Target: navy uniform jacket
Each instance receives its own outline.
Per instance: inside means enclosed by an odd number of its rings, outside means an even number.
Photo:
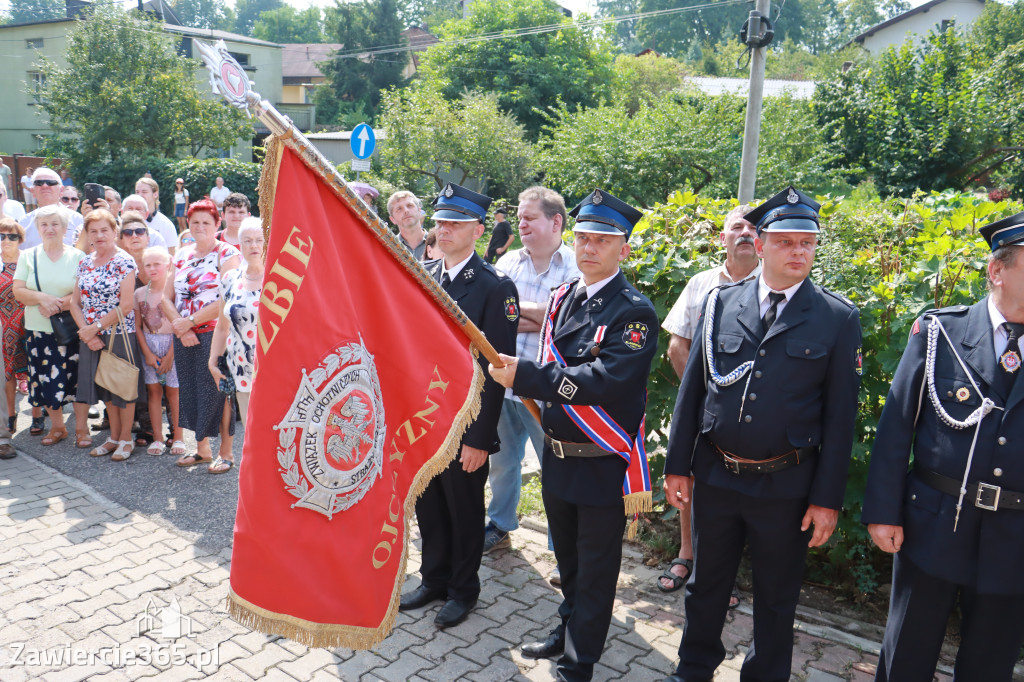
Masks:
[[[489,342],[498,352],[513,355],[516,351],[516,338],[519,315],[518,292],[512,280],[498,272],[475,253],[449,285],[447,292],[472,322],[482,331]],[[487,372],[488,361],[481,353],[478,359],[484,374],[484,384],[479,415],[464,433],[462,444],[492,453],[499,449],[497,427],[505,389],[492,379]],[[439,280],[443,269],[443,259],[423,264],[435,280]]]
[[[858,309],[849,301],[805,279],[763,339],[758,294],[758,279],[721,287],[715,315],[713,344],[718,371],[723,377],[748,360],[754,361],[749,374],[729,387],[720,387],[708,377],[703,342],[707,317],[702,313],[681,383],[673,416],[665,474],[692,476],[703,482],[756,497],[786,499],[807,498],[810,504],[838,510],[842,507],[854,432],[860,381],[860,352],[861,334]],[[724,450],[742,458],[762,461],[802,447],[819,447],[819,453],[793,467],[774,473],[737,475],[727,470],[707,439]]]
[[[920,482],[912,471],[921,467],[961,482],[976,428],[955,429],[941,422],[927,391],[922,395],[929,320],[922,318],[915,326],[893,380],[878,427],[871,461],[862,519],[866,523],[904,526],[905,537],[901,553],[927,574],[989,594],[1024,594],[1024,510],[987,511],[975,507],[972,495],[965,495],[957,529],[953,532],[957,496],[942,493]],[[935,386],[940,402],[954,419],[962,421],[988,397],[1005,410],[995,409],[982,420],[968,482],[985,482],[1019,492],[1024,491],[1024,381],[1018,378],[1010,395],[1004,395],[998,376],[1002,371],[996,359],[987,299],[971,307],[958,306],[928,313],[937,315],[983,395],[979,395],[940,332],[937,344]],[[907,474],[912,450],[914,468]]]
[[[592,442],[572,421],[562,405],[599,405],[631,436],[636,434],[644,413],[646,388],[652,362],[657,349],[659,322],[653,304],[629,284],[621,271],[568,320],[565,316],[576,290],[576,284],[569,292],[556,318],[554,343],[568,365],[562,368],[556,361],[543,364],[520,357],[512,391],[517,395],[541,401],[544,433],[557,440],[580,443]],[[588,458],[567,457],[563,459],[546,454],[542,468],[544,487],[570,503],[596,506],[621,505],[626,464],[620,456]],[[597,355],[593,355],[596,335],[600,326],[607,327]]]

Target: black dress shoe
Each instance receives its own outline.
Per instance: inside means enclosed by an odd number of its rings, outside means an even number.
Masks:
[[[439,590],[436,590],[422,585],[413,591],[402,595],[399,606],[399,610],[403,611],[421,608],[434,601],[445,597],[445,593]]]
[[[564,651],[565,646],[564,631],[564,627],[559,627],[550,632],[546,640],[542,642],[535,642],[524,645],[521,650],[524,656],[530,658],[549,658],[561,655]]]
[[[434,623],[437,628],[447,628],[459,624],[465,620],[476,603],[475,599],[470,602],[451,599],[448,599],[435,618]]]
[[[674,674],[665,678],[664,682],[712,682],[709,678],[708,680],[693,678],[685,678],[678,674]]]

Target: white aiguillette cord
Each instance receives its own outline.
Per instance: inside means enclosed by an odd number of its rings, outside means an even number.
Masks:
[[[952,428],[959,430],[975,425],[975,431],[961,483],[956,509],[954,534],[956,531],[964,497],[967,491],[966,486],[972,464],[982,420],[994,409],[1003,410],[1004,408],[997,406],[989,397],[984,397],[981,405],[970,414],[966,420],[960,421],[953,418],[943,407],[935,387],[935,366],[938,335],[940,331],[947,342],[955,357],[977,393],[980,397],[983,393],[957,351],[937,316],[928,316],[932,323],[929,325],[925,369],[925,375],[930,399],[940,420]]]
[[[704,336],[704,345],[706,360],[706,368],[712,381],[720,387],[727,387],[737,382],[747,375],[747,382],[744,387],[739,414],[737,421],[741,421],[750,379],[748,375],[754,363],[751,359],[745,362],[724,377],[719,374],[715,363],[713,340],[715,315],[715,311],[720,289],[716,287],[709,294],[707,298],[704,313],[706,318]]]

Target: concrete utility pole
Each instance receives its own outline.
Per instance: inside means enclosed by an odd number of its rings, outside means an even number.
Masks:
[[[758,151],[767,47],[752,48],[749,89],[742,152],[738,197],[740,203],[749,203],[754,197],[758,156]],[[768,18],[770,11],[770,0],[756,0],[756,10],[751,12],[748,27],[748,44],[755,43],[767,27],[760,18]]]

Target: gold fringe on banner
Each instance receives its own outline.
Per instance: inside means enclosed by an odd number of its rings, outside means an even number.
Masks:
[[[463,435],[477,417],[481,408],[481,394],[484,381],[483,371],[477,361],[478,350],[471,346],[474,376],[465,402],[457,414],[447,437],[434,455],[426,462],[412,482],[404,505],[405,523],[401,557],[395,585],[385,618],[378,627],[373,628],[314,622],[285,614],[280,614],[255,605],[229,589],[226,606],[231,617],[241,625],[268,635],[279,635],[309,647],[324,648],[344,647],[355,650],[371,648],[384,640],[393,628],[406,575],[411,522],[415,512],[415,505],[432,478],[449,466],[459,453]]]
[[[265,242],[269,244],[272,217],[278,177],[283,147],[278,137],[272,136],[267,139],[264,161],[257,187],[258,206],[263,228]]]

